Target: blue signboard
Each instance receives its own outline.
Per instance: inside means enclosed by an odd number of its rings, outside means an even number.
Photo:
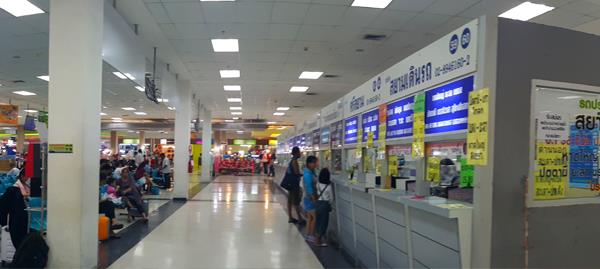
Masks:
[[[444,85],[426,92],[426,99],[425,134],[436,134],[455,131],[466,130],[468,126],[468,109],[469,93],[474,89],[474,77],[472,76]]]
[[[300,148],[305,148],[307,146],[306,137],[307,139],[307,134],[304,134],[300,135]]]
[[[379,109],[374,109],[374,110],[367,112],[362,115],[363,138],[362,142],[366,142],[368,137],[368,133],[373,133],[373,139],[376,140],[378,139],[379,117]]]
[[[591,184],[598,184],[598,162],[594,160],[598,154],[598,146],[599,128],[597,125],[591,130],[585,130],[579,129],[573,124],[570,128],[570,152],[569,165],[570,169],[569,174],[569,187],[574,188],[589,188]]]
[[[330,143],[330,128],[328,127],[323,127],[322,129],[321,127],[321,132],[320,137],[321,141],[319,142],[323,145],[326,145]]]
[[[312,136],[312,146],[314,147],[318,147],[320,144],[320,129],[317,129],[313,131]]]
[[[408,137],[412,136],[413,132],[413,114],[414,96],[412,96],[407,98],[396,101],[387,105],[387,131],[386,138],[389,139]]]
[[[296,147],[300,147],[301,145],[301,135],[297,136],[296,136],[294,140],[295,140],[294,145]]]
[[[344,137],[344,144],[350,144],[357,143],[358,120],[358,115],[353,117],[348,118],[345,120]]]

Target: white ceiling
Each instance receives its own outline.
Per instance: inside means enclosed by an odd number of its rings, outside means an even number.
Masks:
[[[162,36],[176,53],[176,59],[162,59],[166,62],[183,62],[200,100],[212,108],[214,117],[230,118],[226,97],[238,97],[239,93],[223,92],[223,85],[238,84],[243,87],[243,118],[261,118],[299,122],[318,112],[319,109],[345,94],[375,75],[434,40],[474,18],[485,14],[495,16],[523,2],[519,0],[394,0],[385,10],[350,7],[351,0],[238,0],[234,2],[200,2],[196,0],[117,0],[117,8],[127,21],[140,24],[142,36],[148,27],[141,22],[136,21],[138,17],[119,9],[125,1],[138,1],[146,10],[135,12],[145,12],[159,28]],[[0,88],[0,100],[8,99],[40,106],[46,103],[47,90],[46,83],[34,77],[47,71],[48,13],[16,18],[0,10],[0,83],[7,85]],[[558,8],[531,21],[535,22],[600,34],[600,0],[532,0]],[[105,75],[103,103],[108,104],[111,116],[124,114],[120,106],[140,106],[153,117],[173,117],[164,106],[145,104],[143,94],[113,77]],[[210,42],[211,38],[239,38],[240,53],[214,53]],[[340,77],[299,81],[298,76],[303,70],[320,71]],[[241,69],[241,79],[221,79],[218,74],[219,69]],[[11,93],[15,88],[36,91],[39,96],[20,98]],[[290,86],[310,86],[313,96],[289,92]],[[272,116],[277,106],[301,106],[288,111],[284,118]],[[368,41],[361,38],[366,34],[384,34],[388,37],[382,41]],[[48,0],[30,0],[43,9],[48,11]],[[13,85],[5,82],[19,79],[26,81],[23,85]],[[157,38],[148,34],[145,39]],[[12,59],[17,54],[21,59]]]

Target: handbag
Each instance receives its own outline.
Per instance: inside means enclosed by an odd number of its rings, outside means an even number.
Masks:
[[[331,204],[329,201],[323,200],[318,200],[329,186],[331,184],[328,184],[324,189],[320,191],[320,193],[317,198],[316,204],[315,205],[315,209],[320,212],[331,212],[332,210]]]
[[[289,164],[283,179],[282,180],[280,184],[280,186],[284,189],[288,191],[294,191],[298,189],[299,189],[300,177],[296,175],[293,174],[292,163],[295,160],[291,160]]]

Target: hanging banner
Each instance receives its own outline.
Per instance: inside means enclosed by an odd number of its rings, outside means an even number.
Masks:
[[[420,93],[415,96],[414,110],[413,133],[412,153],[412,157],[416,159],[424,157],[425,149],[425,144],[424,140],[425,136],[425,95],[422,93]]]
[[[429,157],[427,160],[427,175],[426,180],[429,181],[436,183],[440,182],[441,177],[440,172],[440,158],[436,157]]]
[[[384,104],[379,106],[379,126],[378,130],[379,134],[378,135],[379,149],[384,150],[385,150],[386,145],[387,121],[387,105]]]
[[[536,142],[536,157],[535,161],[536,167],[536,171],[534,175],[534,200],[548,200],[564,198],[567,187],[567,183],[569,178],[569,144],[557,142],[556,143]]]
[[[14,105],[4,104],[0,106],[0,123],[3,124],[9,124],[14,125],[18,124],[18,106]]]
[[[374,144],[374,134],[373,132],[369,132],[367,135],[367,139],[366,146],[368,148],[373,148]]]
[[[489,88],[471,92],[469,96],[468,123],[467,148],[467,162],[471,165],[478,165],[483,166],[487,165],[488,157],[488,133],[489,111]]]
[[[398,176],[398,156],[396,155],[389,155],[388,158],[388,175],[391,176]]]
[[[359,139],[357,142],[355,154],[356,154],[356,158],[359,159],[362,157],[362,139]],[[356,133],[357,135],[357,137],[362,137],[363,134],[362,129],[363,128],[357,128],[358,132]]]

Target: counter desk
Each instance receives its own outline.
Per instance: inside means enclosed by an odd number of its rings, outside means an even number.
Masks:
[[[335,203],[337,223],[337,232],[342,248],[367,268],[470,268],[472,212],[471,205],[435,197],[420,199],[415,199],[414,195],[398,190],[390,190],[366,189],[364,183],[353,184],[339,176],[334,176]]]

